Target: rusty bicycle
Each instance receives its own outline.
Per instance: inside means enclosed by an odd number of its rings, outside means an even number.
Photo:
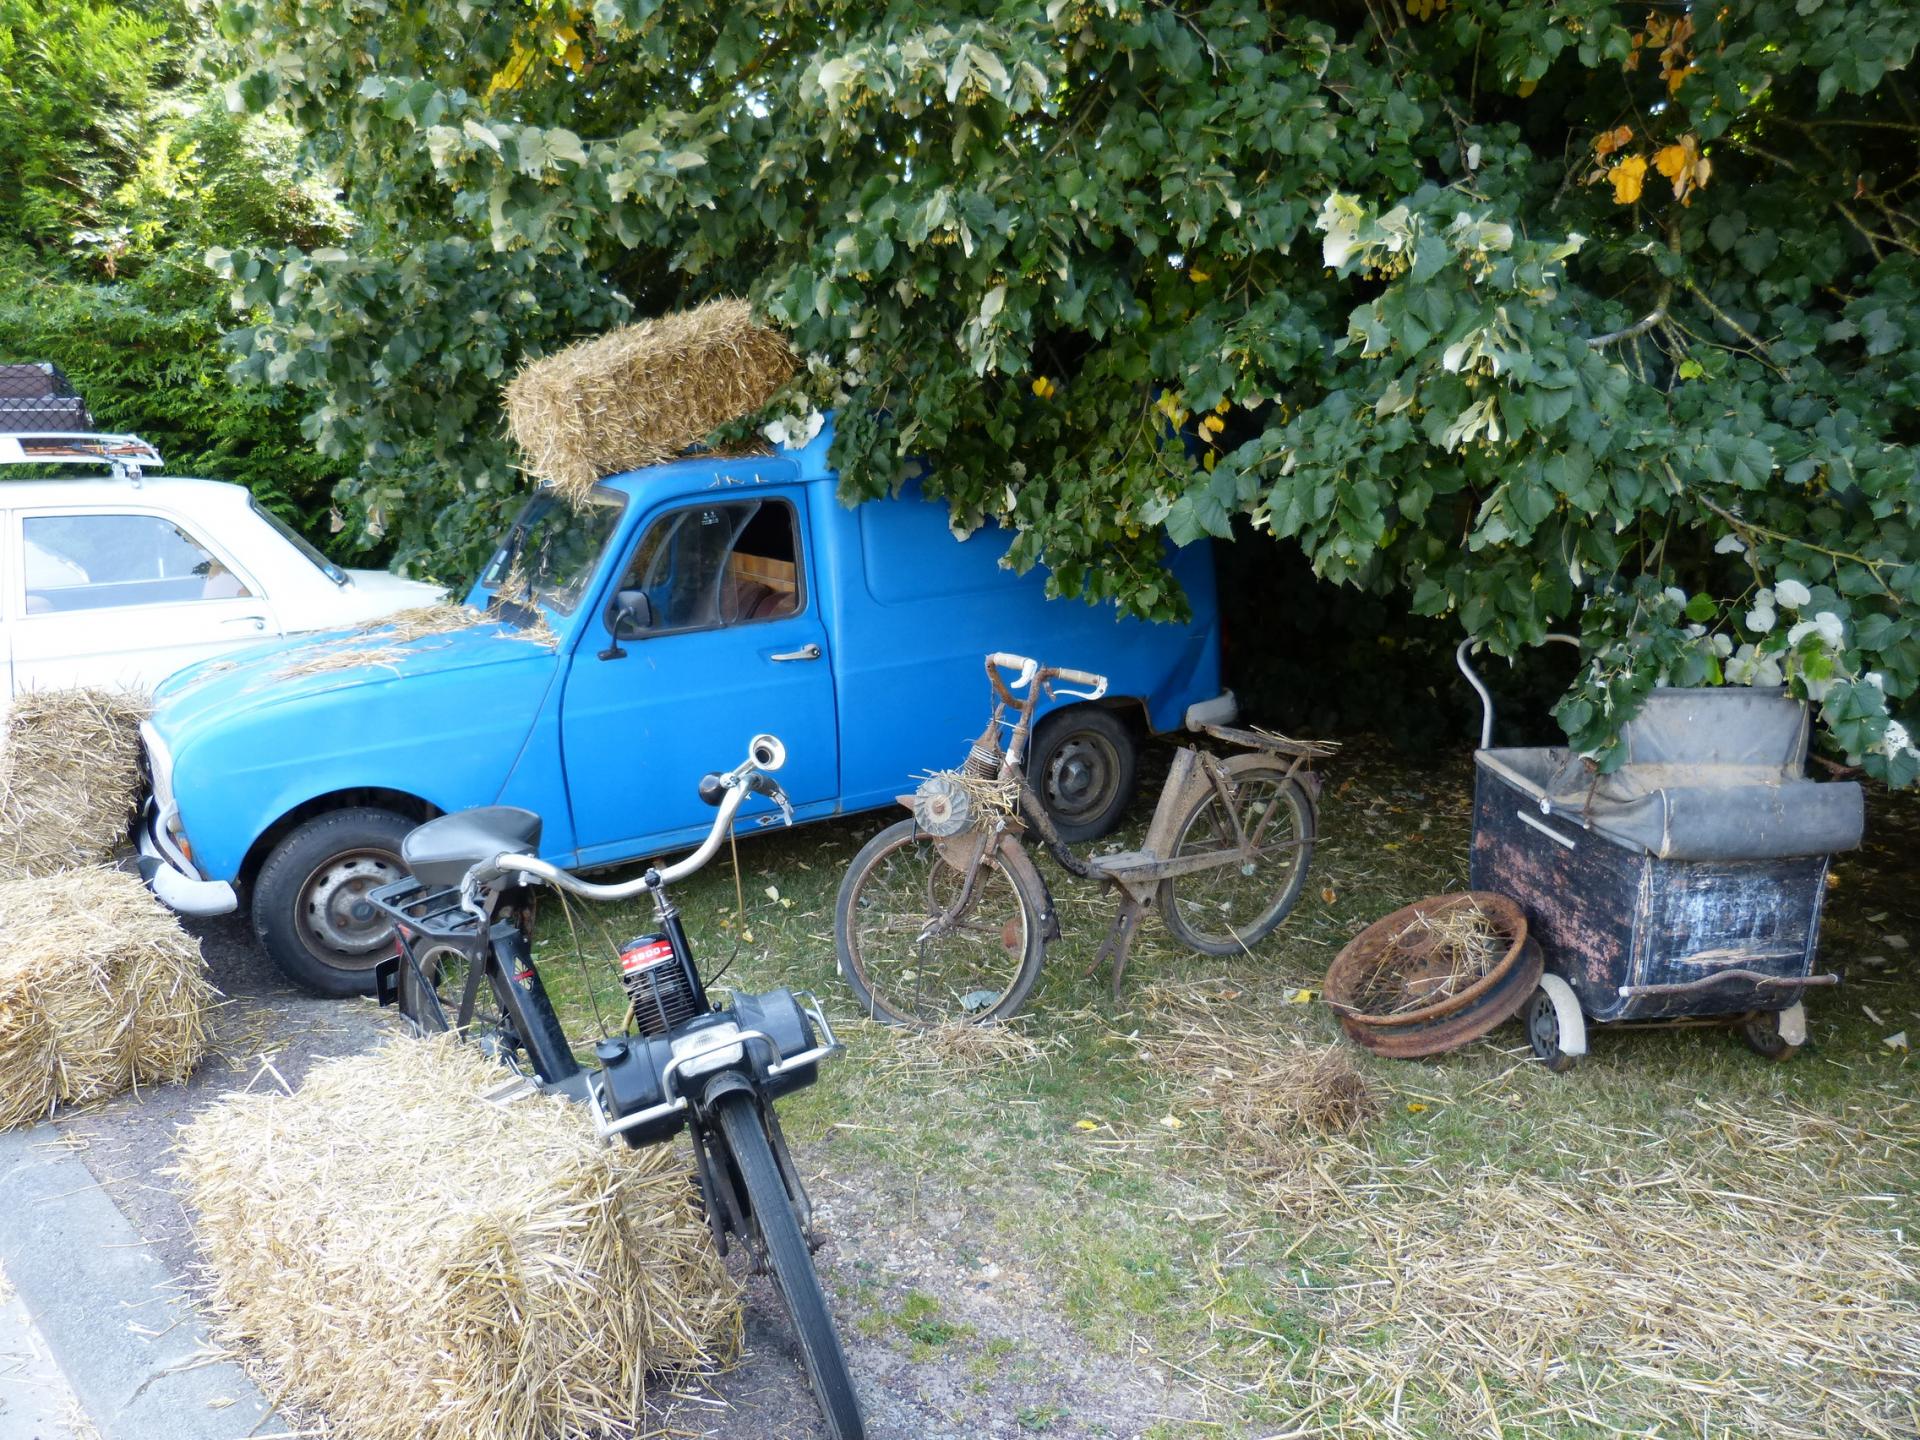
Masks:
[[[840,972],[872,1019],[922,1025],[1006,1020],[1025,1004],[1042,970],[1047,944],[1061,935],[1051,893],[1021,838],[1031,832],[1064,871],[1117,889],[1120,906],[1089,974],[1108,964],[1116,999],[1142,915],[1154,908],[1175,938],[1202,955],[1227,956],[1246,952],[1280,925],[1302,892],[1315,841],[1319,779],[1310,764],[1338,747],[1242,728],[1203,723],[1198,732],[1237,754],[1184,745],[1174,755],[1141,849],[1101,855],[1077,855],[1062,839],[1022,769],[1036,710],[1042,697],[1098,701],[1107,691],[1106,677],[996,652],[985,663],[994,698],[990,720],[959,770],[932,773],[900,800],[912,815],[877,834],[855,857],[837,892],[834,935]]]

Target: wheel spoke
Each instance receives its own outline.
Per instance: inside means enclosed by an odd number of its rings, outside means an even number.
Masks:
[[[931,840],[918,833],[866,870],[848,912],[847,952],[864,986],[879,1006],[904,1017],[937,1021],[966,1020],[992,1008],[1018,982],[1028,951],[1028,922],[1020,893],[997,856],[981,860],[963,911],[929,936],[928,928],[960,900],[967,878],[946,863]]]
[[[1219,856],[1220,864],[1175,877],[1170,883],[1172,919],[1200,943],[1226,952],[1267,931],[1294,894],[1310,841],[1305,830],[1306,812],[1296,801],[1297,788],[1285,774],[1274,769],[1248,769],[1235,776],[1234,815],[1217,793],[1208,796],[1188,819],[1174,853],[1176,858]],[[1247,837],[1243,851],[1239,836]]]

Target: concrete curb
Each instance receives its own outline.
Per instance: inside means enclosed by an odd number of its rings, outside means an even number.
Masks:
[[[242,1369],[231,1361],[212,1360],[206,1331],[176,1277],[149,1252],[122,1212],[76,1154],[61,1144],[52,1127],[0,1132],[0,1263],[103,1440],[242,1440],[279,1431],[267,1402]]]

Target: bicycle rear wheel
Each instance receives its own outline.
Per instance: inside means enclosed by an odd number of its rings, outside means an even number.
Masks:
[[[911,820],[903,820],[876,835],[857,855],[839,889],[835,915],[836,950],[841,971],[869,1016],[890,1023],[921,1025],[1005,1019],[1017,1011],[1030,993],[1045,957],[1044,906],[1027,879],[996,852],[985,857],[978,868],[971,901],[947,931],[921,940],[921,934],[959,898],[966,876],[946,863],[934,841]]]
[[[1179,826],[1171,859],[1238,851],[1237,828],[1252,841],[1251,857],[1165,879],[1160,885],[1156,902],[1167,926],[1176,938],[1201,953],[1223,957],[1242,953],[1270,933],[1293,907],[1304,885],[1314,843],[1312,805],[1303,788],[1282,767],[1259,756],[1241,756],[1228,761],[1235,801],[1231,814],[1211,786],[1197,797]]]
[[[721,1096],[715,1106],[720,1129],[746,1192],[753,1224],[763,1243],[777,1288],[796,1333],[810,1381],[832,1440],[865,1440],[864,1424],[845,1358],[808,1249],[768,1139],[757,1098],[742,1090]]]

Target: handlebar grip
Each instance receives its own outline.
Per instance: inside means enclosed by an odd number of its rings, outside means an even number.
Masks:
[[[749,790],[769,798],[773,798],[782,793],[782,787],[771,776],[761,773],[750,775],[746,783]]]
[[[1109,683],[1107,677],[1089,672],[1065,668],[1057,668],[1053,673],[1053,679],[1091,687],[1092,694],[1089,698],[1097,699],[1105,695]]]
[[[1008,683],[1012,689],[1022,688],[1031,682],[1038,670],[1038,662],[1031,658],[1005,652],[995,652],[987,657],[989,672],[999,669],[1019,671],[1018,676]]]
[[[724,797],[726,788],[721,776],[715,773],[710,772],[703,776],[698,785],[698,793],[701,801],[711,806],[718,807]]]

